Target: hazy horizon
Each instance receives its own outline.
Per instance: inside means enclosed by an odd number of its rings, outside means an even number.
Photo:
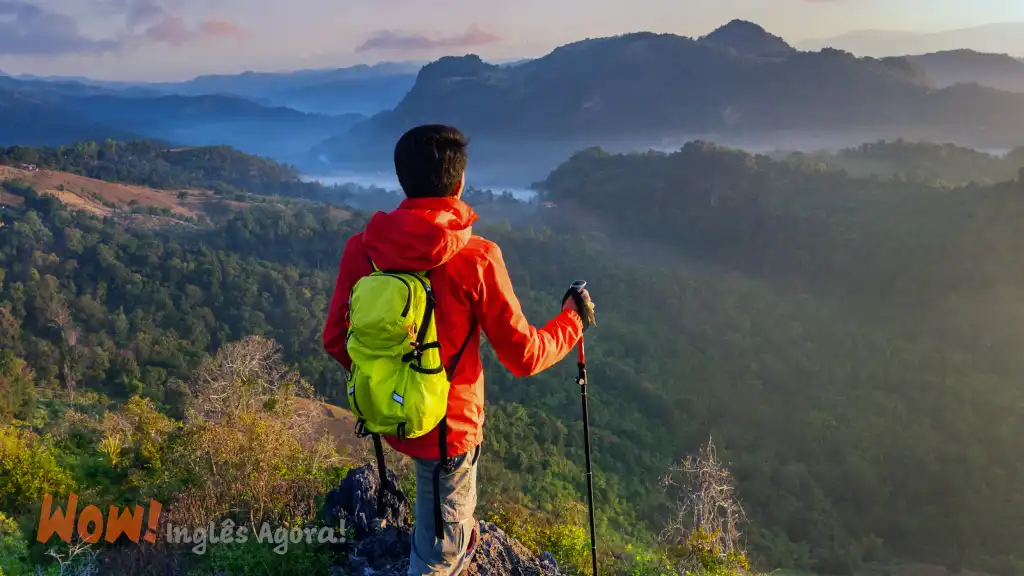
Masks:
[[[998,23],[1024,23],[1024,4],[1007,0],[977,0],[968,12],[951,2],[844,0],[726,0],[700,7],[648,0],[626,3],[607,0],[564,0],[558,3],[530,0],[514,5],[464,0],[441,0],[428,6],[384,0],[368,5],[347,0],[298,0],[287,4],[259,0],[0,0],[0,70],[12,75],[80,76],[109,81],[182,81],[200,75],[342,67],[388,61],[429,61],[445,55],[475,53],[490,61],[540,57],[556,47],[580,39],[641,31],[663,32],[698,37],[735,18],[755,22],[797,46],[866,31],[893,31],[879,36],[932,34]],[[1008,38],[1006,52],[1017,52],[1017,39]],[[867,49],[883,50],[883,37]]]

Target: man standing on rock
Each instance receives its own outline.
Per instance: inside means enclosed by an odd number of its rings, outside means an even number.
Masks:
[[[410,439],[384,437],[393,448],[413,458],[418,469],[415,519],[409,575],[459,575],[469,566],[477,539],[477,523],[475,519],[477,464],[483,436],[484,410],[483,369],[479,352],[481,328],[503,365],[517,377],[533,376],[562,360],[580,339],[585,328],[593,323],[593,306],[587,293],[583,292],[584,310],[578,310],[573,298],[567,298],[560,313],[539,330],[528,322],[515,295],[498,245],[472,233],[472,224],[479,218],[461,198],[465,183],[467,139],[456,127],[428,124],[411,129],[397,143],[394,154],[397,177],[407,197],[395,211],[375,213],[363,232],[350,237],[345,247],[323,336],[325,350],[351,372],[352,365],[346,349],[350,293],[357,280],[372,273],[374,264],[381,270],[427,271],[436,301],[436,323],[442,359],[450,381],[446,419],[428,435]],[[439,463],[441,437],[448,456],[437,483],[434,472]],[[439,510],[444,538],[438,538],[434,523]]]

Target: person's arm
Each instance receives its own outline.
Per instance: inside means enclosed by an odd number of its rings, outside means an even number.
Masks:
[[[351,360],[347,354],[346,341],[349,324],[348,318],[350,293],[356,281],[371,272],[369,264],[353,236],[346,244],[339,268],[335,289],[330,306],[323,333],[323,344],[325,351],[341,364],[347,371],[351,371]]]
[[[490,251],[482,270],[481,293],[473,301],[474,314],[502,364],[516,377],[529,377],[549,368],[564,358],[581,338],[583,331],[583,322],[576,310],[564,310],[540,329],[530,325],[515,294],[499,248],[495,247]]]

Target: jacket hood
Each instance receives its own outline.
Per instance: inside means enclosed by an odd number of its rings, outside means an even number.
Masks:
[[[377,212],[366,226],[364,237],[364,245],[370,258],[378,268],[408,271],[423,271],[437,267],[445,263],[466,246],[472,236],[472,224],[479,218],[470,206],[458,198],[420,198],[404,200],[395,211],[387,212]]]

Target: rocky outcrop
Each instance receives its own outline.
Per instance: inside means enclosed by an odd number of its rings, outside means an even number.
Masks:
[[[409,502],[401,490],[387,491],[381,517],[377,513],[377,496],[380,485],[375,465],[369,464],[349,473],[339,486],[328,494],[322,512],[327,524],[336,524],[341,518],[352,531],[353,541],[345,544],[348,548],[348,564],[345,568],[349,574],[361,576],[400,576],[406,574],[410,550],[410,538],[412,527]],[[552,576],[560,574],[557,565],[551,555],[546,553],[538,557],[525,548],[522,544],[491,523],[480,522],[478,546],[472,564],[466,574],[473,576]],[[394,473],[389,470],[389,476],[396,488],[398,483]]]
[[[473,563],[466,574],[473,576],[520,575],[529,575],[534,576],[559,574],[557,565],[549,553],[544,553],[539,557],[535,556],[519,542],[491,523],[479,522],[479,542]]]

